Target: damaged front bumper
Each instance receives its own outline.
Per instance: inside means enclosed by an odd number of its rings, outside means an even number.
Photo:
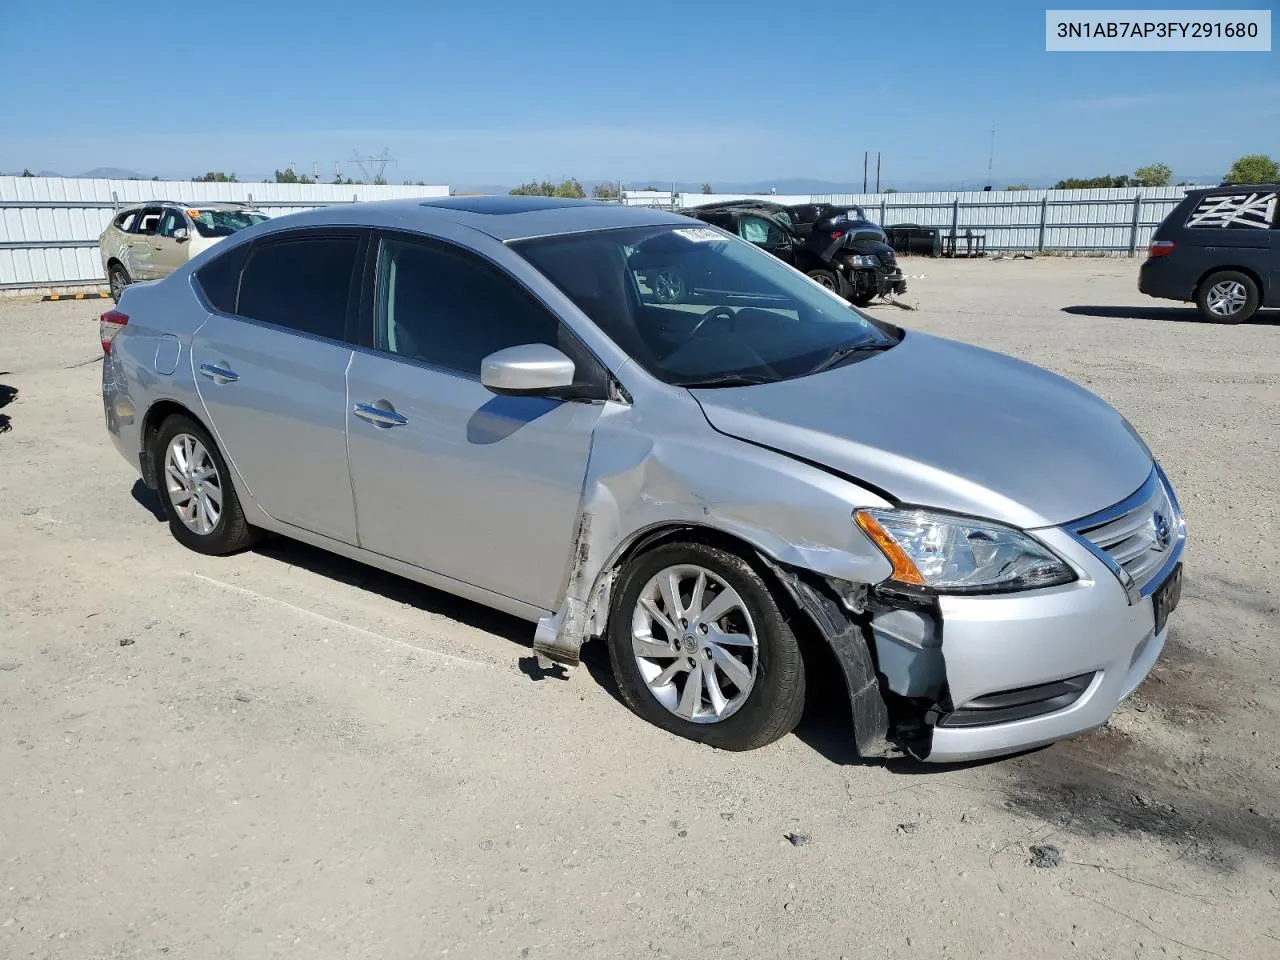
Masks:
[[[774,568],[782,583],[837,654],[853,706],[854,734],[859,754],[870,757],[905,753],[927,762],[958,762],[1011,754],[1082,734],[1105,725],[1117,706],[1143,682],[1163,649],[1167,628],[1157,634],[1151,596],[1132,604],[1117,578],[1065,534],[1046,535],[1086,576],[1063,586],[1016,594],[969,596],[923,596],[896,592],[879,587],[854,587],[798,571]]]

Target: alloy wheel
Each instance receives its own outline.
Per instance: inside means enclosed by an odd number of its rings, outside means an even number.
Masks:
[[[759,641],[754,623],[740,595],[723,580],[700,565],[684,564],[664,568],[648,581],[641,592],[632,616],[632,649],[640,672],[654,698],[674,715],[692,723],[716,723],[733,715],[747,700],[755,683],[759,662]]]
[[[1212,285],[1206,297],[1206,304],[1210,312],[1218,316],[1229,317],[1239,312],[1243,309],[1247,301],[1247,293],[1243,285],[1237,281],[1225,280]]]
[[[685,292],[685,287],[683,279],[679,273],[671,269],[663,269],[654,273],[652,281],[652,290],[655,297],[659,302],[666,303],[678,302],[683,299]]]
[[[165,459],[165,479],[168,496],[178,516],[187,528],[200,535],[208,535],[215,529],[221,516],[223,499],[222,481],[212,456],[200,440],[190,434],[177,433],[167,447]]]

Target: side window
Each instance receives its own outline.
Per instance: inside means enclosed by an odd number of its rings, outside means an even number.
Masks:
[[[335,340],[344,340],[349,297],[359,245],[358,237],[329,235],[272,240],[254,244],[240,279],[236,315]]]
[[[141,212],[135,232],[150,236],[156,233],[162,213],[162,208],[158,207],[150,207],[145,209]]]
[[[113,223],[115,227],[125,232],[132,232],[138,217],[138,210],[130,210],[117,216]]]
[[[1276,216],[1277,192],[1242,191],[1238,193],[1212,195],[1203,197],[1189,216],[1186,224],[1187,228],[1218,229],[1268,229]]]
[[[166,208],[161,219],[157,232],[161,237],[171,237],[178,228],[187,226],[185,216],[175,208]]]
[[[744,239],[757,245],[771,247],[781,245],[784,241],[784,236],[780,227],[760,217],[752,216],[743,216],[739,223],[739,235]]]
[[[236,313],[236,303],[242,271],[247,259],[251,244],[243,243],[217,256],[196,272],[196,279],[199,287],[205,298],[217,312],[231,314]]]
[[[478,378],[483,357],[504,348],[532,343],[555,346],[575,361],[579,383],[595,382],[604,375],[594,358],[569,330],[564,329],[558,319],[509,277],[471,253],[436,243],[386,238],[379,253],[375,343],[379,350],[418,360]]]

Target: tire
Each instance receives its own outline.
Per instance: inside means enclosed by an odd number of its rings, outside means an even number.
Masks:
[[[655,270],[651,273],[648,281],[653,296],[656,301],[663,304],[683,302],[687,293],[687,288],[682,274],[675,268],[667,267]]]
[[[807,271],[806,275],[828,289],[840,296],[846,296],[847,288],[846,282],[837,272],[823,268],[816,268]]]
[[[624,569],[615,590],[606,633],[614,675],[625,704],[641,718],[680,736],[724,750],[745,751],[765,746],[793,731],[803,712],[806,685],[802,655],[794,633],[766,583],[750,564],[732,553],[702,544],[681,542],[662,545],[631,560]],[[676,630],[675,638],[650,611],[656,608],[664,618],[669,608],[660,585],[673,571],[680,571],[677,603],[690,615],[683,629],[679,617],[667,619]],[[695,596],[698,570],[704,575],[703,604]],[[695,614],[701,611],[713,618],[704,625]],[[724,613],[711,609],[725,599]],[[704,679],[709,663],[711,680]],[[696,675],[698,686],[689,687]]]
[[[1257,284],[1246,274],[1235,271],[1220,271],[1209,276],[1201,283],[1196,295],[1196,303],[1203,319],[1211,323],[1236,324],[1249,320],[1260,307],[1260,296]]]
[[[210,555],[223,555],[247,549],[261,538],[261,531],[248,524],[231,481],[228,467],[208,432],[194,420],[184,415],[173,415],[164,421],[156,435],[152,452],[160,484],[160,498],[174,538],[193,551]],[[174,445],[178,445],[193,470],[184,473]],[[210,522],[216,498],[222,501]],[[189,504],[192,516],[185,516]]]
[[[111,266],[108,271],[108,278],[111,295],[114,302],[118,304],[125,287],[130,284],[131,280],[123,265],[116,263]]]

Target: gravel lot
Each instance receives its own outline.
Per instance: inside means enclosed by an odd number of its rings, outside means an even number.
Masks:
[[[531,626],[284,540],[235,558],[208,559],[180,549],[157,516],[158,506],[107,442],[100,403],[96,317],[102,302],[0,303],[0,450],[0,958],[93,958],[762,957],[1259,957],[1280,955],[1280,506],[1280,315],[1233,328],[1199,324],[1192,312],[1138,295],[1133,261],[1047,259],[988,262],[907,261],[918,313],[876,307],[899,323],[1006,351],[1058,371],[1095,390],[1130,418],[1165,462],[1189,520],[1186,585],[1166,658],[1103,732],[1009,760],[948,769],[858,762],[846,744],[847,710],[816,703],[798,734],[754,754],[724,754],[668,736],[633,717],[616,699],[600,648],[566,680],[543,676],[530,664]]]

